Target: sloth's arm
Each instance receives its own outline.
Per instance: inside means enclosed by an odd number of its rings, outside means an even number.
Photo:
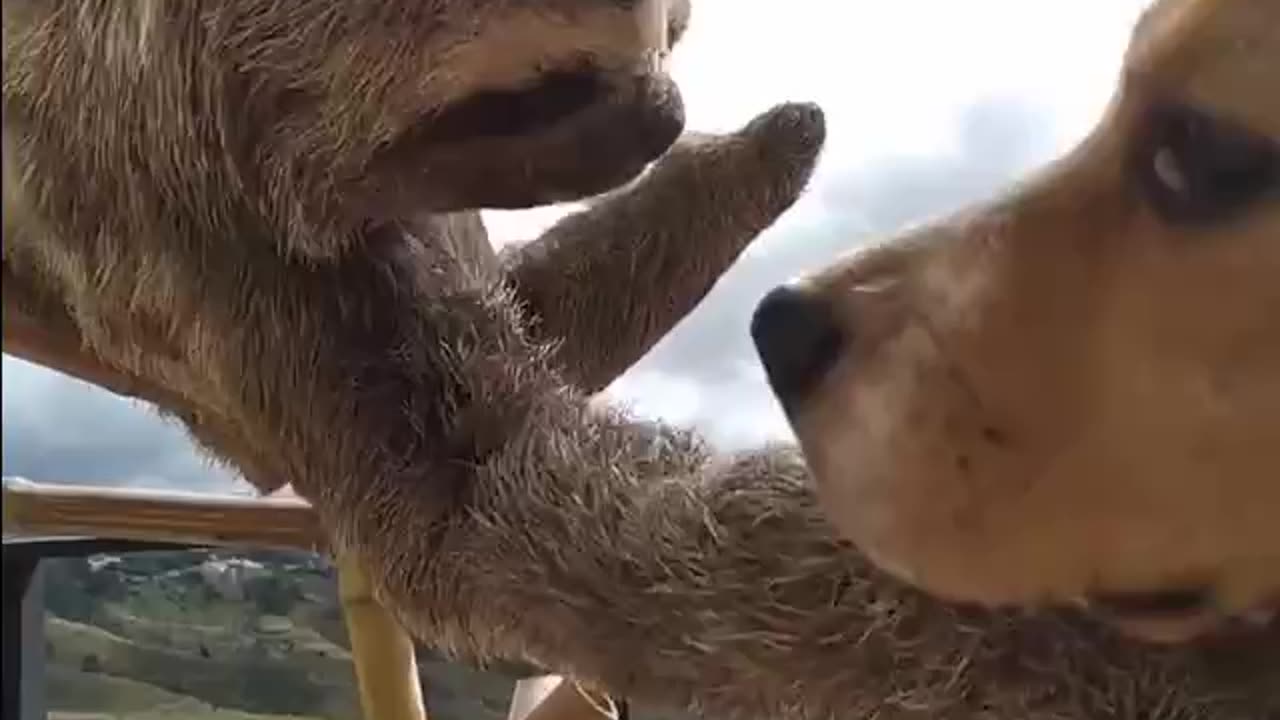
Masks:
[[[700,717],[814,720],[840,718],[971,720],[1086,718],[1132,720],[1157,716],[1225,720],[1270,717],[1280,708],[1280,625],[1218,648],[1147,647],[1114,636],[1099,626],[1070,614],[1018,615],[964,609],[924,596],[881,573],[828,530],[800,457],[791,448],[766,448],[732,458],[711,459],[687,434],[570,409],[567,404],[534,412],[538,430],[519,436],[470,476],[469,500],[417,556],[391,546],[406,534],[384,530],[364,535],[370,557],[405,605],[412,630],[429,643],[482,657],[520,657],[648,707],[691,709]],[[411,503],[414,492],[407,486],[400,502]]]
[[[3,293],[3,349],[6,354],[39,365],[122,396],[153,403],[160,412],[180,418],[195,440],[207,447],[236,448],[237,466],[245,480],[263,494],[275,492],[283,486],[283,476],[269,459],[272,453],[249,447],[233,422],[207,410],[198,410],[181,395],[150,379],[111,365],[90,350],[65,305],[45,285],[40,275],[25,264],[5,257],[0,283]]]
[[[814,104],[784,104],[767,111],[736,132],[723,135],[685,134],[652,168],[630,184],[600,198],[583,211],[565,217],[537,239],[501,254],[509,276],[530,317],[535,338],[560,342],[558,360],[569,380],[589,391],[600,390],[640,358],[698,304],[749,243],[794,203],[808,182],[825,139],[824,116]]]
[[[63,304],[44,287],[38,274],[25,264],[4,257],[0,280],[3,299],[3,349],[6,354],[52,369],[85,382],[89,382],[121,395],[156,402],[172,399],[171,395],[152,383],[108,366],[85,349],[79,330]]]

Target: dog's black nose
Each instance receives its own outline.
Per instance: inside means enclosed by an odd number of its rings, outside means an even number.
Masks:
[[[818,383],[839,357],[843,340],[842,334],[828,306],[820,300],[797,289],[785,285],[774,288],[757,305],[751,320],[750,331],[773,392],[785,408],[800,400]]]

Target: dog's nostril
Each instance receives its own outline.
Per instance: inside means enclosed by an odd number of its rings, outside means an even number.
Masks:
[[[844,341],[842,333],[831,312],[824,302],[800,290],[785,285],[772,289],[758,304],[751,319],[750,332],[772,390],[786,409],[800,399],[817,384],[838,358]]]

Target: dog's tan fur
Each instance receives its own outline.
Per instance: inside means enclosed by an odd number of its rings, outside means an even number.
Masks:
[[[792,421],[816,475],[826,510],[845,534],[892,572],[944,597],[998,604],[1055,602],[1205,588],[1204,606],[1162,616],[1116,618],[1147,637],[1177,639],[1208,628],[1219,618],[1265,609],[1280,599],[1280,171],[1273,167],[1266,186],[1235,207],[1200,221],[1169,217],[1152,205],[1144,171],[1173,183],[1186,182],[1174,147],[1144,146],[1158,129],[1157,109],[1178,102],[1238,127],[1280,164],[1280,4],[1247,0],[1167,0],[1147,11],[1132,40],[1118,92],[1100,124],[1078,147],[1043,171],[988,202],[904,233],[798,280],[797,287],[824,301],[847,339],[838,361],[809,395],[793,399]]]
[[[806,182],[823,140],[822,114],[803,104],[778,107],[731,136],[672,140],[680,125],[675,98],[642,44],[593,44],[651,8],[617,0],[491,1],[256,0],[109,2],[10,0],[4,4],[4,306],[77,343],[114,369],[159,387],[151,396],[185,422],[205,449],[245,470],[264,489],[287,480],[316,507],[339,551],[358,554],[383,600],[423,642],[473,658],[524,658],[646,704],[693,708],[715,717],[1056,720],[1062,717],[1245,720],[1280,711],[1280,644],[1271,630],[1221,646],[1173,652],[1122,643],[1077,617],[1024,618],[961,610],[909,589],[874,568],[831,534],[795,450],[775,447],[717,459],[692,435],[591,405],[588,396],[632,362],[691,307],[748,241],[789,206]],[[527,21],[531,53],[557,63],[581,60],[583,46],[595,47],[607,92],[560,121],[501,135],[466,137],[433,102],[463,97],[477,67],[441,59],[498,53]],[[659,153],[653,169],[504,258],[493,258],[472,208],[529,204],[589,194],[624,183]],[[521,65],[476,87],[522,83],[529,69]],[[442,51],[456,32],[474,47]]]

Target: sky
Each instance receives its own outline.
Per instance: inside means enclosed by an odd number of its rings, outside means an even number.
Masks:
[[[1100,116],[1114,88],[1130,29],[1147,0],[695,0],[690,30],[672,55],[672,70],[685,98],[689,129],[731,132],[776,103],[790,100],[819,102],[827,116],[828,142],[807,193],[737,261],[706,299],[644,358],[604,392],[641,415],[693,426],[726,450],[791,437],[750,345],[747,324],[753,305],[770,287],[865,243],[992,193],[1072,147]],[[207,462],[175,424],[161,419],[151,408],[5,355],[3,359],[3,474],[50,482],[178,488],[212,492],[248,492],[236,476]],[[495,244],[523,242],[574,208],[570,205],[524,211],[484,213]]]

